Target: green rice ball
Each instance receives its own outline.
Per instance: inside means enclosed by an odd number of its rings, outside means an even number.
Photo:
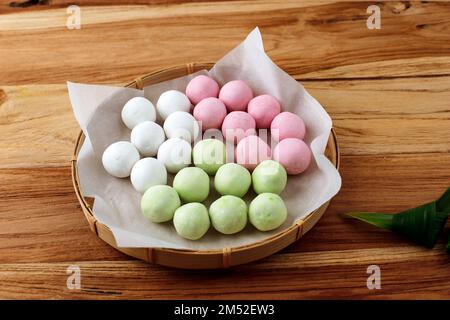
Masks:
[[[209,176],[202,169],[195,167],[188,167],[184,168],[177,173],[173,181],[173,187],[178,193],[181,199],[185,202],[201,202],[205,200],[209,194],[210,182]]]
[[[284,189],[286,185],[287,181],[287,175],[286,171],[283,166],[279,163],[275,161],[271,160],[265,160],[258,165],[254,170],[252,174],[252,180],[253,188],[257,194],[266,193],[273,193],[280,194]]]
[[[189,240],[196,240],[201,238],[208,230],[210,226],[210,221],[207,208],[203,204],[194,202],[186,204],[180,207],[176,210],[174,215],[173,222],[175,228],[178,234],[182,237]]]
[[[165,185],[157,185],[151,187],[146,191],[142,197],[141,202],[141,208],[143,215],[151,221],[157,223],[168,221],[172,219],[174,215],[175,210],[180,207],[181,204],[180,199],[176,191],[172,187]]]
[[[247,223],[247,206],[245,202],[241,199],[235,196],[227,195],[223,196],[212,203],[209,209],[210,218],[213,226],[216,230],[224,234],[233,234],[243,230]]]
[[[287,209],[282,199],[279,195],[272,193],[262,193],[257,196],[250,204],[249,209],[249,219],[251,224],[256,228],[261,231],[267,231],[275,229],[282,225],[285,221],[287,217]]]
[[[214,182],[215,189],[222,195],[231,195],[239,197],[243,197],[247,192],[251,184],[251,177],[250,173],[247,169],[240,165],[233,163],[228,163],[221,166],[218,170],[215,177]]]
[[[199,141],[194,147],[193,150],[193,159],[194,165],[202,169],[210,175],[214,175],[217,171],[226,161],[226,149],[225,145],[222,141],[215,139],[207,139]]]

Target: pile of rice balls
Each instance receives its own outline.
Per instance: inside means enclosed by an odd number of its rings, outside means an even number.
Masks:
[[[249,221],[259,231],[274,230],[283,224],[287,217],[287,209],[279,194],[285,189],[288,175],[300,174],[308,168],[312,157],[310,149],[303,140],[305,136],[305,125],[302,119],[294,113],[283,112],[279,100],[268,94],[255,96],[251,88],[242,80],[232,80],[221,87],[213,78],[199,74],[188,83],[185,93],[172,89],[161,94],[155,108],[151,101],[143,97],[134,97],[124,105],[121,115],[124,124],[131,130],[130,141],[119,141],[108,146],[102,155],[102,163],[107,173],[119,178],[129,177],[134,188],[143,195],[141,201],[142,214],[155,224],[172,220],[177,233],[185,239],[198,240],[212,227],[222,234],[235,234],[244,229]],[[207,208],[203,203],[210,195],[210,188],[214,188],[221,196]],[[248,204],[242,199],[252,186],[257,196]],[[277,142],[272,152],[268,142],[262,138],[263,134]],[[172,186],[167,185],[169,174],[175,174]]]

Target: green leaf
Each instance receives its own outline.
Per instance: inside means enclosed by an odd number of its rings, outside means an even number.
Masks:
[[[394,215],[390,214],[371,212],[352,212],[345,214],[348,215],[348,216],[365,222],[376,226],[381,228],[391,230],[392,228],[392,224],[393,216]]]
[[[449,213],[450,211],[450,186],[446,191],[436,202],[436,206],[438,211],[442,212],[446,212]]]
[[[396,214],[360,212],[347,213],[351,217],[371,224],[381,228],[390,230],[404,235],[411,239],[417,243],[431,248],[436,244],[438,237],[444,226],[450,214],[450,188],[437,200]],[[450,239],[446,249],[450,250]]]
[[[439,235],[444,226],[449,215],[449,213],[439,212],[436,207],[436,202],[431,202],[431,203],[407,210],[398,214],[394,215],[392,231],[403,234],[418,243],[431,248],[436,244]]]

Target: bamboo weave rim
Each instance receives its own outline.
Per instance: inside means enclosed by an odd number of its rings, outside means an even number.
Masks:
[[[89,199],[83,196],[80,189],[77,168],[77,160],[78,154],[84,141],[84,135],[81,130],[75,143],[75,149],[71,160],[72,180],[76,194],[91,230],[100,238],[118,250],[126,254],[150,263],[185,269],[209,269],[226,268],[246,263],[267,257],[286,247],[299,239],[315,225],[325,212],[330,202],[325,203],[309,215],[303,220],[298,220],[291,226],[264,240],[242,246],[217,250],[190,250],[159,248],[119,248],[110,229],[94,217]],[[205,69],[209,69],[214,65],[211,63],[189,63],[189,64],[163,69],[146,75],[127,84],[126,87],[141,89],[145,86],[176,78]],[[340,153],[335,131],[332,129],[328,142],[326,154],[332,163],[339,169],[340,161]]]

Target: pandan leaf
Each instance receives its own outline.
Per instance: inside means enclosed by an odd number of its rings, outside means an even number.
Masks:
[[[449,213],[450,211],[450,188],[448,188],[446,192],[438,199],[436,200],[436,204],[437,210],[441,212],[445,212]]]
[[[423,244],[428,247],[433,247],[437,241],[439,235],[444,226],[449,215],[449,213],[441,212],[437,211],[436,202],[432,202],[412,209],[407,210],[398,214],[394,215],[392,231],[401,233],[409,237],[418,243]]]
[[[345,214],[348,216],[357,219],[384,229],[392,230],[392,222],[394,215],[390,214],[373,212],[352,212]]]
[[[395,214],[362,212],[356,212],[348,213],[347,216],[363,221],[381,228],[390,230],[404,235],[411,239],[417,243],[431,248],[436,244],[438,237],[446,222],[450,214],[450,187],[438,200]],[[450,239],[446,249],[450,250]]]

